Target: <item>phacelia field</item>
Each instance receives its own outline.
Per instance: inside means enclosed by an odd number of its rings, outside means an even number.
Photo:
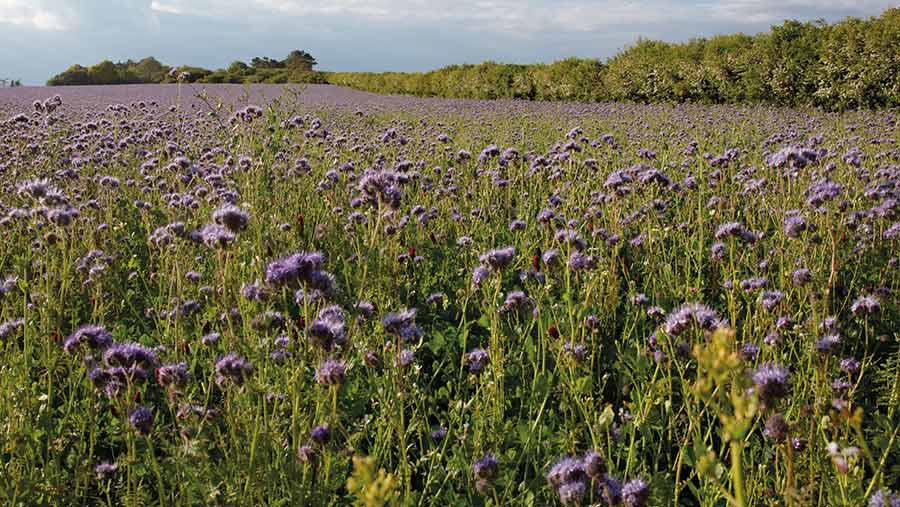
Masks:
[[[330,87],[183,85],[0,89],[0,501],[3,505],[536,506],[896,506],[900,500],[900,345],[898,291],[900,164],[897,115],[887,112],[828,113],[767,107],[491,102],[384,97]]]

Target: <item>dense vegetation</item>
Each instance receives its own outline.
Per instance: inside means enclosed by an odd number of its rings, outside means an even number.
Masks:
[[[831,110],[900,106],[900,7],[868,20],[850,18],[838,23],[787,21],[767,32],[752,36],[740,34],[695,39],[681,45],[644,39],[602,64],[593,60],[570,59],[551,64],[507,65],[493,63],[449,67],[425,73],[328,73],[328,82],[381,93],[398,93],[425,96],[595,101],[620,100],[639,102],[761,103],[798,106],[812,105]]]
[[[0,78],[0,88],[8,88],[17,87],[21,86],[21,81],[16,79],[12,79]]]
[[[644,39],[603,63],[596,60],[572,58],[549,64],[514,65],[489,62],[476,65],[455,65],[423,73],[312,72],[312,65],[294,65],[265,58],[255,58],[249,65],[240,61],[216,71],[184,66],[176,70],[189,72],[191,81],[216,83],[331,83],[379,93],[484,99],[509,98],[540,100],[595,101],[619,100],[639,102],[760,103],[794,106],[815,106],[830,109],[900,107],[900,7],[866,20],[852,18],[836,23],[787,21],[759,35],[724,35],[675,44]],[[114,63],[106,61],[87,69],[76,65],[50,80],[48,84],[170,83],[165,66],[150,57],[139,62]]]
[[[454,101],[371,95],[334,87],[309,87],[302,97],[269,95],[285,87],[208,87],[196,98],[182,85],[129,87],[130,97],[111,104],[93,88],[62,89],[59,96],[35,101],[33,88],[2,92],[0,135],[0,386],[0,503],[5,505],[538,506],[895,506],[900,485],[900,284],[900,158],[897,116],[878,112],[831,113],[762,107]]]
[[[47,84],[51,86],[76,85],[125,84],[145,84],[174,83],[179,81],[213,83],[284,83],[315,82],[319,79],[313,69],[317,63],[314,57],[305,51],[294,50],[284,60],[277,60],[267,57],[254,57],[249,64],[236,60],[225,69],[211,70],[190,66],[173,67],[163,64],[151,56],[135,62],[131,60],[116,63],[106,60],[90,67],[75,65],[48,80]]]

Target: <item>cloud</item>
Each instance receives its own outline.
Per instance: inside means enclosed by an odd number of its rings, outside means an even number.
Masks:
[[[10,24],[27,27],[43,31],[61,31],[66,30],[71,26],[70,22],[72,11],[64,6],[51,5],[56,2],[46,2],[38,0],[0,0],[0,23]]]
[[[150,5],[151,10],[161,13],[174,14],[184,14],[184,9],[180,6],[176,4],[160,2],[156,0],[153,0]]]
[[[657,27],[676,22],[702,26],[708,23],[725,23],[738,26],[761,27],[789,18],[809,20],[822,16],[834,19],[849,15],[870,15],[897,4],[897,0],[635,0],[626,1],[604,0],[217,0],[152,0],[151,7],[155,12],[217,18],[248,22],[270,19],[306,21],[327,21],[344,25],[409,26],[429,25],[521,38],[532,38],[550,33],[597,32],[625,26]]]

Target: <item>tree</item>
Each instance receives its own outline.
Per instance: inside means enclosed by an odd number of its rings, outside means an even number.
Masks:
[[[267,57],[254,57],[251,61],[251,66],[256,69],[262,69],[283,68],[284,64],[277,60]]]
[[[291,70],[300,70],[311,71],[317,63],[314,57],[305,51],[295,50],[290,52],[288,56],[281,62],[283,66]]]
[[[233,61],[227,69],[227,73],[233,75],[244,75],[252,73],[250,68],[245,62],[241,61]]]
[[[84,85],[91,84],[91,79],[88,73],[88,69],[80,65],[75,64],[62,73],[55,76],[50,79],[47,84],[51,86],[70,85]]]
[[[131,71],[141,82],[150,83],[159,83],[164,79],[170,68],[164,65],[153,57],[147,57],[134,64],[129,66]]]

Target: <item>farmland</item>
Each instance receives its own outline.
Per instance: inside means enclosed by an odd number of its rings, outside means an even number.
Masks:
[[[900,170],[897,113],[863,111],[839,113],[772,107],[497,101],[380,96],[333,86],[178,85],[3,89],[0,95],[0,502],[6,505],[547,505],[822,506],[897,505],[900,485],[900,371],[898,281]]]

